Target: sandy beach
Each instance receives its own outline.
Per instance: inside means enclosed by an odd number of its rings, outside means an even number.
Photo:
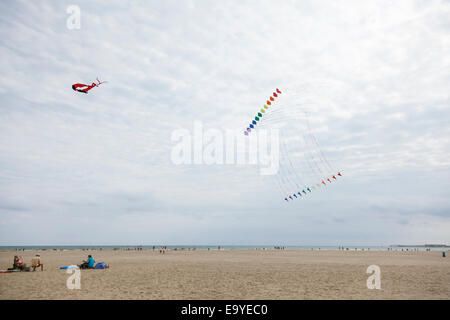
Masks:
[[[50,251],[0,252],[0,269],[11,267],[14,254],[20,254],[29,266],[34,254],[39,253],[45,265],[45,271],[0,274],[0,299],[208,299],[450,299],[450,257],[443,258],[440,252],[357,251],[259,250],[226,250],[168,251],[164,254],[150,250],[138,251]],[[68,290],[66,281],[70,275],[58,267],[79,263],[91,253],[96,261],[109,263],[111,268],[104,270],[81,270],[81,289]],[[378,265],[381,269],[381,290],[368,290],[366,283],[369,274],[365,272],[369,265]]]

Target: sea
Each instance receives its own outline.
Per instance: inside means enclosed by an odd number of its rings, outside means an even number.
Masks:
[[[378,251],[435,251],[450,250],[449,246],[441,245],[434,245],[430,246],[422,245],[401,245],[379,246],[296,246],[290,245],[286,246],[280,245],[161,245],[156,245],[69,245],[54,245],[10,246],[0,246],[0,251],[34,251],[38,250],[47,251],[68,251],[72,250],[79,251],[96,250],[94,251],[105,250],[158,250],[164,247],[167,250],[241,250],[330,250],[361,251],[369,250]]]

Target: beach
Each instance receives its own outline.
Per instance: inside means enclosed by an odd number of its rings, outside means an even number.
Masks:
[[[162,254],[157,250],[128,251],[122,250],[83,251],[73,250],[69,251],[0,251],[0,269],[4,270],[12,266],[14,254],[21,255],[27,265],[31,265],[31,260],[36,254],[40,254],[45,271],[4,273],[0,275],[0,299],[138,299],[413,299],[450,299],[450,256],[443,257],[440,251],[392,251],[290,250],[211,250],[179,251],[169,250]],[[81,270],[80,289],[67,289],[66,281],[71,275],[58,267],[78,264],[87,259],[89,253],[99,262],[106,262],[110,267],[104,270]],[[381,289],[368,289],[366,283],[370,274],[365,272],[370,265],[379,265],[381,273]]]

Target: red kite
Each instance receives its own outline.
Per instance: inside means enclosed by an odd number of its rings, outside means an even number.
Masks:
[[[100,82],[100,81],[97,77],[97,82],[99,83],[94,83],[94,82],[90,85],[89,85],[78,83],[72,85],[72,89],[76,91],[85,93],[87,94],[89,90],[102,84],[106,82]],[[83,89],[78,89],[81,88]]]

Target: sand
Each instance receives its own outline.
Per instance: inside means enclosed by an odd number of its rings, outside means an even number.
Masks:
[[[261,250],[226,250],[168,251],[164,254],[146,250],[138,251],[38,251],[45,266],[45,271],[0,274],[0,299],[208,299],[450,299],[450,257],[443,258],[440,252],[357,251]],[[110,263],[110,268],[106,270],[81,270],[81,289],[68,290],[66,280],[70,275],[57,267],[80,263],[89,253],[98,261]],[[367,266],[376,264],[381,268],[381,290],[368,290],[366,283],[369,276],[366,272]],[[11,267],[15,252],[0,252],[0,269]],[[37,251],[26,251],[20,253],[28,265]]]

